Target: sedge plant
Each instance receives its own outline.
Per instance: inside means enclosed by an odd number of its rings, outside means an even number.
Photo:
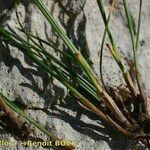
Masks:
[[[130,93],[130,100],[128,100],[128,106],[124,101],[122,96],[118,92],[114,98],[105,87],[103,80],[102,73],[101,74],[101,81],[95,74],[91,67],[81,53],[75,46],[72,42],[68,37],[64,30],[57,22],[52,15],[45,6],[41,0],[30,0],[38,8],[49,23],[57,36],[62,39],[62,40],[68,49],[60,49],[54,45],[54,43],[50,41],[46,41],[40,38],[37,34],[35,35],[25,29],[20,21],[17,11],[16,12],[17,19],[20,26],[19,31],[23,32],[27,36],[24,38],[15,33],[10,30],[6,30],[2,25],[0,28],[0,40],[17,48],[21,51],[35,63],[43,69],[49,74],[55,78],[59,81],[69,90],[72,95],[76,97],[80,104],[85,108],[96,114],[99,118],[103,120],[117,131],[126,137],[137,141],[141,141],[149,147],[150,133],[148,127],[150,124],[150,117],[148,113],[147,104],[147,96],[143,86],[142,80],[139,72],[138,59],[138,45],[140,30],[141,19],[142,5],[142,0],[140,0],[139,11],[139,16],[136,30],[134,23],[129,7],[127,0],[122,0],[123,2],[129,30],[129,34],[131,38],[132,45],[134,57],[134,65],[136,81],[138,88],[137,90],[136,85],[133,81],[129,72],[123,64],[118,50],[109,26],[114,5],[114,0],[111,1],[111,10],[107,18],[103,3],[101,0],[97,0],[97,2],[105,27],[101,49],[101,53],[100,66],[102,66],[103,47],[104,47],[106,34],[108,35],[110,43],[105,44],[112,55],[112,56],[120,68],[123,77]],[[45,49],[45,45],[50,47],[62,55],[63,55],[82,72],[82,74],[70,68],[63,62],[57,58],[51,53]],[[5,104],[12,109],[16,111],[13,107],[11,100]],[[132,112],[129,108],[131,105],[134,109]],[[31,124],[35,124],[35,122],[29,120]],[[92,99],[87,96],[85,95],[90,95]],[[23,113],[19,114],[25,117]],[[100,68],[101,72],[103,70]],[[88,94],[83,94],[86,92]]]

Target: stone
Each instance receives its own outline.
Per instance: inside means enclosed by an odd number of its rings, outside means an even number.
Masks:
[[[93,114],[79,105],[74,97],[69,97],[67,89],[59,82],[49,76],[49,75],[23,55],[23,53],[11,46],[7,47],[1,44],[0,47],[0,90],[12,99],[16,100],[25,105],[29,106],[31,109],[27,110],[27,113],[45,126],[57,136],[62,139],[75,141],[77,143],[76,150],[115,150],[120,149],[124,150],[129,149],[133,149],[134,142],[126,139],[112,129]],[[100,51],[102,38],[104,30],[104,26],[98,7],[96,0],[55,0],[51,1],[47,0],[43,0],[44,3],[57,20],[61,26],[63,26],[66,33],[90,64],[100,79]],[[52,40],[60,49],[65,47],[62,40],[55,36],[49,24],[33,4],[29,2],[23,2],[17,5],[17,11],[21,21],[26,28],[46,40]],[[123,3],[119,0],[115,0],[115,6],[111,18],[110,27],[119,52],[123,62],[129,70],[129,67],[126,60],[133,60],[133,56],[130,37],[127,27],[127,22],[124,16]],[[150,90],[149,78],[150,68],[149,63],[150,57],[149,53],[150,41],[150,34],[149,30],[150,18],[149,12],[150,8],[150,4],[148,0],[143,1],[142,23],[141,27],[139,51],[139,62],[141,74],[143,79],[148,97],[150,96],[149,90]],[[119,68],[105,45],[102,68],[104,81],[107,86],[108,87],[116,88],[120,86],[125,88],[126,86]],[[2,24],[6,26],[6,28],[10,27],[18,34],[25,38],[25,35],[16,29],[19,25],[16,18],[15,11],[12,7],[12,0],[9,6],[2,1],[0,4],[0,10],[4,13],[7,8],[7,15]],[[137,21],[138,13],[138,4],[136,0],[130,1],[130,6],[135,22]],[[2,129],[0,129],[0,139],[12,139],[11,135],[10,135]],[[44,135],[38,129],[35,129],[35,137],[42,137],[45,141],[48,137]],[[53,53],[53,55],[63,61],[59,53],[54,51],[48,47],[44,47],[49,51]],[[105,1],[105,9],[108,15],[110,6],[108,0]],[[10,149],[19,149],[23,150],[26,148],[19,144],[15,147]],[[44,108],[48,109],[46,113],[42,111]],[[145,149],[145,147],[141,145],[140,149]],[[105,42],[109,42],[108,37],[107,37]],[[41,150],[45,148],[39,147],[38,150]],[[32,108],[38,108],[38,110],[32,110]],[[35,149],[30,146],[30,150]],[[148,103],[149,107],[150,109],[150,103]]]

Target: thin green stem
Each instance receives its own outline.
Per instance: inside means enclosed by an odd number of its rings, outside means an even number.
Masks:
[[[112,3],[111,9],[109,13],[108,20],[107,18],[107,23],[105,27],[105,29],[103,35],[101,46],[100,53],[100,72],[101,80],[105,89],[106,91],[106,89],[103,77],[103,71],[102,67],[103,59],[103,52],[105,40],[108,28],[109,22],[111,17],[113,6],[113,5]]]
[[[32,118],[28,116],[25,112],[18,108],[12,101],[12,100],[9,99],[1,93],[0,92],[0,96],[4,101],[7,105],[8,106],[14,111],[16,112],[23,117],[27,119],[30,123],[34,125],[44,133],[49,136],[49,137],[55,141],[56,140],[58,140],[58,138],[53,135],[40,124]]]
[[[108,26],[107,28],[107,23],[106,14],[104,8],[104,7],[101,0],[97,0],[97,1],[99,8],[99,9],[101,13],[102,18],[104,22],[105,27],[107,30],[108,36],[110,40],[112,47],[112,49],[109,45],[108,43],[107,46],[111,53],[114,59],[117,63],[120,68],[120,69],[122,72],[122,74],[127,85],[133,96],[134,98],[136,94],[137,96],[137,93],[133,82],[130,75],[121,61],[121,59],[116,47],[115,43],[114,42],[113,37],[109,28]]]
[[[138,25],[137,35],[134,34],[134,29],[131,17],[131,15],[127,1],[128,0],[123,0],[124,4],[125,11],[128,23],[130,35],[131,37],[132,45],[134,56],[134,61],[136,74],[136,78],[138,86],[139,91],[141,96],[142,106],[142,108],[143,112],[147,112],[147,98],[146,94],[144,90],[144,88],[141,77],[139,72],[138,59],[138,53],[137,55],[138,48],[137,50],[138,46],[138,43],[140,30],[141,18],[142,0],[140,0],[139,10],[139,14]]]
[[[132,44],[133,50],[135,54],[134,54],[137,59],[136,55],[137,56],[135,44],[135,39],[134,28],[133,30],[134,26],[133,28],[133,22],[131,16],[131,15],[127,1],[128,0],[123,0],[123,2],[124,6],[127,19],[128,23],[128,25],[130,33]]]
[[[142,9],[142,4],[143,0],[140,0],[139,11],[138,24],[137,30],[136,43],[136,49],[138,50],[139,37],[140,33],[141,21],[141,17],[142,11],[141,13]]]
[[[129,123],[128,122],[125,118],[122,113],[118,107],[108,94],[104,94],[102,86],[91,69],[91,68],[87,62],[81,54],[69,39],[62,28],[61,28],[49,12],[41,0],[33,0],[34,4],[36,4],[36,5],[49,22],[53,28],[68,47],[70,50],[70,51],[76,59],[78,63],[82,68],[86,74],[89,78],[90,80],[96,88],[99,93],[99,94],[102,98],[103,101],[107,104],[109,108],[115,112],[114,114],[117,114],[124,123],[123,119],[124,120],[126,120],[125,122]]]

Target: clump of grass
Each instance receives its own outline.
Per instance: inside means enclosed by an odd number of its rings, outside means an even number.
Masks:
[[[137,57],[139,35],[140,31],[141,16],[142,4],[142,0],[140,0],[139,12],[139,16],[137,29],[135,29],[127,1],[128,0],[123,0],[126,15],[131,39],[134,56],[134,64],[136,80],[139,89],[137,89],[128,71],[122,62],[115,42],[109,26],[112,8],[108,17],[107,18],[102,1],[98,0],[97,1],[102,18],[104,22],[105,28],[101,49],[101,65],[102,63],[102,52],[104,44],[106,33],[108,36],[111,42],[106,44],[108,48],[114,59],[120,68],[122,72],[123,77],[127,85],[130,92],[130,100],[127,99],[128,105],[124,104],[123,97],[116,92],[114,98],[105,88],[103,81],[99,80],[93,71],[90,66],[82,55],[67,36],[63,29],[56,21],[51,14],[43,4],[42,0],[32,0],[33,4],[35,4],[41,12],[45,17],[52,27],[55,33],[57,33],[58,37],[62,39],[65,45],[68,47],[69,52],[68,54],[65,50],[61,50],[57,48],[51,43],[42,39],[37,35],[36,36],[32,33],[28,32],[22,25],[18,15],[16,11],[17,18],[20,25],[20,30],[26,35],[27,39],[25,39],[14,33],[7,30],[0,26],[0,39],[4,42],[18,48],[20,50],[34,62],[63,84],[77,99],[82,105],[98,116],[115,129],[120,133],[129,138],[133,139],[137,141],[141,141],[149,147],[150,133],[148,127],[150,124],[150,116],[148,115],[147,104],[147,98],[142,82],[139,71],[138,62],[138,55]],[[62,62],[45,49],[44,45],[50,46],[66,57],[75,65],[82,71],[83,75],[81,75],[72,69],[68,69],[68,66],[63,62]],[[83,92],[84,91],[93,98],[89,99]],[[129,108],[129,106],[133,106],[134,110],[132,112]],[[10,102],[6,104],[10,107]],[[111,6],[113,9],[113,0]],[[32,120],[31,122],[33,125],[34,123]],[[23,116],[25,114],[20,114]]]

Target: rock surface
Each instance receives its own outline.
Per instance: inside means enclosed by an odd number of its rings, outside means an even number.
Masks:
[[[74,98],[67,97],[67,91],[65,87],[54,79],[52,79],[40,68],[34,64],[19,51],[16,48],[9,46],[9,49],[0,44],[0,90],[5,94],[11,98],[17,100],[26,105],[32,107],[30,108],[36,107],[40,109],[52,107],[46,113],[40,110],[35,110],[29,109],[27,112],[45,126],[47,126],[54,134],[60,138],[77,142],[76,150],[126,150],[133,149],[133,142],[126,139],[118,134],[104,123],[99,120],[96,116],[81,108]],[[74,44],[80,49],[84,56],[89,62],[98,76],[100,76],[99,70],[100,62],[99,54],[104,28],[103,22],[100,15],[96,1],[97,0],[55,0],[51,1],[47,0],[43,0],[43,1],[49,10],[51,12],[64,28],[69,37],[73,40]],[[33,4],[23,1],[17,6],[17,10],[20,17],[21,21],[28,30],[38,34],[42,39],[52,39],[61,49],[64,46],[62,41],[53,34],[49,25]],[[110,26],[116,43],[125,64],[126,64],[126,59],[132,60],[133,57],[130,39],[127,27],[126,19],[124,15],[123,5],[121,0],[115,0],[115,8],[114,8]],[[139,60],[141,73],[143,78],[148,96],[150,96],[150,86],[149,82],[150,67],[149,63],[150,59],[150,54],[149,50],[150,44],[150,31],[149,33],[150,16],[149,12],[150,8],[149,0],[145,0],[143,3],[142,24],[141,29],[139,51]],[[112,87],[125,86],[122,76],[119,69],[107,49],[104,49],[103,68],[104,80],[107,86]],[[24,35],[17,30],[18,25],[14,9],[12,9],[7,11],[7,16],[3,24],[9,26],[18,34],[24,36]],[[134,20],[137,21],[138,8],[138,4],[136,0],[129,1]],[[1,129],[0,130],[0,139],[13,139],[10,135]],[[35,149],[41,150],[44,148],[34,148],[32,147],[26,148],[19,144],[18,146],[10,149],[30,149],[28,150]],[[37,130],[35,134],[39,137],[46,139],[47,137]],[[105,0],[105,8],[108,14],[109,8],[109,1]],[[60,59],[62,59],[60,55],[53,51],[53,54]],[[4,10],[5,6],[2,0],[4,7],[1,6],[0,10]],[[45,47],[50,51],[53,50],[47,47]],[[7,3],[7,8],[11,8]],[[142,145],[140,149],[145,149]],[[3,150],[9,148],[2,148]]]

